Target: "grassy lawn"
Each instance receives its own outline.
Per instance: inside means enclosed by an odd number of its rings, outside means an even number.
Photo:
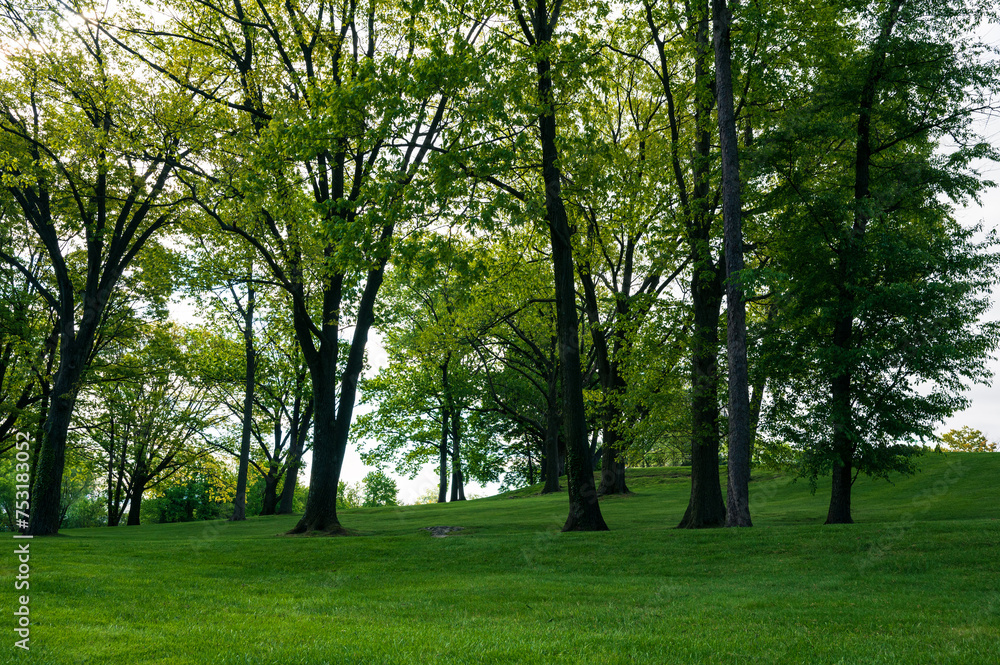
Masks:
[[[341,521],[360,535],[335,538],[277,537],[297,520],[290,516],[251,519],[244,523],[210,522],[65,531],[61,537],[31,540],[31,652],[14,648],[11,629],[0,653],[1,662],[133,664],[138,663],[603,663],[1000,663],[1000,454],[953,454],[924,456],[918,475],[889,482],[858,479],[854,495],[855,525],[824,527],[829,481],[811,496],[807,483],[761,472],[751,485],[755,529],[676,531],[690,487],[680,469],[630,469],[631,496],[601,502],[610,533],[558,533],[566,514],[566,495],[532,496],[530,490],[457,504],[345,511]],[[9,553],[0,560],[8,609],[14,605],[14,557]],[[465,531],[434,539],[423,526],[462,525]]]

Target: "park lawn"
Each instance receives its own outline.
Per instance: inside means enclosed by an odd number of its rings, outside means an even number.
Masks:
[[[829,480],[812,495],[807,482],[772,473],[757,473],[751,487],[754,529],[676,530],[690,490],[684,469],[631,469],[629,482],[634,494],[601,501],[610,533],[558,533],[567,511],[566,494],[535,496],[532,490],[456,504],[344,511],[341,522],[358,534],[350,537],[282,537],[297,517],[254,518],[242,523],[210,522],[65,531],[61,537],[31,540],[31,652],[14,648],[10,629],[0,662],[69,664],[206,663],[228,664],[413,663],[920,663],[1000,664],[1000,453],[925,455],[918,475],[886,482],[858,479],[854,494],[855,525],[824,526]],[[8,553],[1,562],[8,609],[14,605],[14,557]],[[464,532],[433,539],[423,526],[464,526]]]

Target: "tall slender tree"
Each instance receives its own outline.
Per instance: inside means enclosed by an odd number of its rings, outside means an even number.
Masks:
[[[731,16],[726,0],[712,0],[717,100],[722,170],[722,192],[726,270],[728,389],[728,445],[726,526],[752,526],[749,505],[750,451],[750,414],[746,341],[746,311],[741,281],[744,268],[738,145],[736,125],[731,45]]]

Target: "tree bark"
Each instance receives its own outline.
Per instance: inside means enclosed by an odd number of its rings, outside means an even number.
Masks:
[[[230,521],[241,521],[246,519],[246,498],[253,419],[253,405],[256,382],[256,355],[254,345],[253,322],[255,293],[252,282],[248,282],[248,295],[247,306],[243,309],[246,374],[244,378],[245,384],[245,393],[243,410],[240,454],[236,493],[234,499],[234,511]]]
[[[337,486],[342,458],[337,456],[336,408],[335,384],[330,372],[321,367],[312,368],[315,411],[313,439],[313,458],[311,466],[309,491],[305,510],[302,517],[290,533],[295,534],[313,531],[339,533],[343,530],[337,518],[336,507]]]
[[[70,330],[63,332],[61,360],[53,385],[49,408],[43,429],[44,433],[37,455],[31,493],[31,509],[27,534],[39,536],[53,535],[58,532],[61,495],[61,485],[65,462],[68,431],[80,381],[83,375],[92,340],[87,343],[83,340],[73,338],[73,323],[71,319],[63,324]]]
[[[679,525],[680,528],[720,527],[724,525],[726,512],[721,490],[719,471],[720,419],[718,395],[718,322],[722,299],[720,274],[716,271],[707,273],[703,272],[692,279],[692,298],[694,306],[694,323],[692,339],[692,423],[691,466],[691,490],[688,507]]]
[[[853,478],[851,461],[849,457],[846,461],[842,460],[835,461],[833,469],[831,499],[825,524],[852,524],[851,505],[851,493]]]
[[[451,501],[465,501],[464,488],[464,481],[461,458],[461,420],[460,415],[457,410],[452,414],[451,423],[452,459],[452,472]]]
[[[545,484],[542,490],[542,494],[557,492],[561,489],[559,483],[559,427],[560,429],[558,406],[558,377],[557,373],[551,373],[548,383],[544,460],[543,467]]]
[[[129,498],[129,508],[126,526],[132,526],[140,525],[141,505],[147,479],[141,475],[137,475],[133,480],[133,484],[132,491]]]
[[[710,243],[713,214],[709,202],[711,166],[711,137],[709,132],[711,109],[714,103],[709,73],[705,64],[711,53],[708,34],[708,20],[700,4],[701,11],[690,19],[696,23],[695,91],[698,97],[695,109],[695,147],[692,163],[694,181],[693,196],[688,201],[688,238],[692,259],[691,295],[694,320],[692,335],[692,412],[691,493],[688,506],[679,526],[683,528],[699,528],[723,526],[725,522],[725,506],[721,492],[718,451],[720,444],[719,421],[718,328],[722,297],[723,261],[713,262]],[[675,163],[675,171],[680,178],[680,163]]]
[[[310,481],[310,490],[305,512],[290,534],[298,534],[315,531],[336,534],[345,532],[338,519],[336,507],[337,487],[349,437],[359,378],[364,365],[364,351],[373,322],[375,300],[384,278],[384,270],[388,255],[387,249],[376,267],[369,271],[360,303],[346,364],[341,375],[339,401],[336,394],[336,348],[338,341],[335,337],[322,342],[328,348],[310,352],[303,348],[313,381],[315,412],[314,439]],[[309,340],[307,348],[312,349],[312,327],[307,317],[304,300],[300,299],[295,318],[296,332],[301,344],[304,338]],[[390,223],[383,230],[379,244],[386,245],[392,236],[394,228]]]
[[[739,169],[738,143],[735,119],[731,57],[730,30],[731,16],[725,0],[712,0],[715,55],[717,112],[720,138],[722,169],[722,190],[726,271],[728,378],[728,479],[726,527],[748,527],[752,525],[749,509],[749,483],[750,473],[749,440],[750,433],[745,301],[740,278],[744,268]]]

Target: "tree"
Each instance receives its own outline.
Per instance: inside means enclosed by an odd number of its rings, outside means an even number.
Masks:
[[[100,27],[103,14],[79,3],[66,6],[94,18],[82,25],[69,27],[55,3],[24,14],[9,6],[1,29],[8,46],[0,99],[0,134],[3,190],[19,223],[31,229],[46,251],[47,279],[41,280],[16,256],[0,250],[0,259],[16,268],[42,295],[58,316],[58,358],[33,482],[29,534],[46,536],[58,532],[60,488],[66,455],[67,434],[76,401],[107,308],[121,280],[142,249],[173,220],[179,198],[167,187],[176,167],[188,153],[181,140],[197,111],[197,105],[167,92],[152,79],[130,78],[123,73],[135,70],[115,48],[108,48]]]
[[[722,170],[722,190],[726,271],[728,388],[729,395],[728,424],[727,503],[726,526],[751,526],[749,507],[750,452],[750,415],[746,339],[746,313],[741,279],[744,266],[738,145],[735,110],[731,39],[731,16],[726,0],[712,0],[717,102]]]
[[[398,490],[395,481],[380,471],[374,471],[368,473],[362,481],[364,498],[362,507],[394,506],[398,505],[397,500]]]
[[[238,464],[237,485],[231,521],[240,521],[246,519],[246,496],[253,425],[253,414],[257,376],[258,353],[255,336],[256,293],[258,288],[254,272],[253,251],[233,238],[223,235],[219,238],[219,230],[205,223],[188,247],[188,254],[193,255],[192,270],[189,279],[196,301],[203,306],[208,305],[208,311],[215,313],[227,323],[235,326],[243,342],[242,410],[240,414],[241,430]]]
[[[304,515],[292,532],[340,532],[336,511],[336,491],[376,302],[398,227],[419,217],[435,192],[415,186],[444,125],[449,100],[467,62],[469,42],[477,37],[483,23],[445,7],[373,2],[367,6],[260,2],[251,7],[236,0],[224,5],[174,5],[179,14],[165,26],[152,26],[141,32],[154,67],[182,87],[214,103],[227,120],[223,132],[237,138],[238,156],[222,149],[207,157],[213,168],[188,182],[205,213],[253,246],[277,283],[289,293],[295,334],[312,379],[315,420],[309,499]],[[210,25],[213,37],[205,40],[196,25]],[[233,205],[245,212],[240,218],[228,214]],[[340,337],[353,327],[349,346]],[[186,66],[191,57],[199,67]]]
[[[684,253],[681,227],[671,212],[673,189],[662,186],[661,174],[667,167],[667,153],[657,135],[663,96],[655,94],[654,77],[642,63],[623,52],[623,45],[612,42],[612,50],[604,55],[606,71],[596,72],[588,82],[575,114],[580,117],[572,124],[581,127],[581,134],[563,139],[574,152],[563,161],[573,173],[573,183],[566,188],[570,214],[583,236],[577,251],[577,268],[582,288],[582,302],[592,343],[588,360],[594,367],[601,391],[600,401],[593,410],[595,425],[600,427],[602,456],[599,495],[626,493],[625,466],[630,438],[624,410],[633,344],[656,314],[655,309],[675,305],[672,293],[688,263]]]
[[[464,500],[464,482],[468,476],[485,483],[496,479],[503,463],[497,454],[496,432],[482,415],[488,383],[478,359],[483,294],[493,293],[493,265],[482,247],[453,228],[449,233],[414,234],[399,247],[398,258],[390,274],[379,328],[390,360],[375,377],[362,383],[366,402],[377,407],[358,418],[355,435],[378,443],[362,455],[367,464],[395,463],[397,473],[416,474],[423,465],[436,459],[439,464],[439,501],[448,500],[449,465],[451,469],[451,501]]]
[[[980,431],[967,426],[957,429],[953,429],[941,435],[940,439],[945,445],[948,450],[966,452],[997,452],[998,445],[987,440],[984,434]]]
[[[678,201],[677,212],[683,225],[690,254],[690,288],[692,323],[690,342],[691,364],[691,492],[688,505],[679,527],[696,528],[723,526],[726,514],[719,478],[720,413],[719,403],[718,330],[725,273],[723,255],[714,256],[712,227],[716,217],[717,196],[713,195],[712,178],[714,156],[711,149],[711,117],[715,102],[710,68],[709,13],[707,3],[693,3],[683,8],[645,0],[643,13],[652,53],[640,50],[637,54],[655,74],[661,85],[666,108],[670,172]],[[678,75],[678,71],[687,74],[687,80]]]
[[[897,0],[841,10],[857,17],[857,26],[830,32],[830,39],[806,61],[813,67],[803,95],[808,101],[786,112],[782,122],[759,141],[773,182],[774,221],[783,232],[774,244],[774,282],[777,312],[768,343],[775,372],[780,372],[771,409],[778,437],[802,447],[806,474],[832,472],[833,484],[827,524],[851,523],[851,487],[859,472],[884,478],[890,471],[911,471],[916,441],[933,438],[933,425],[967,403],[961,392],[965,385],[989,377],[983,361],[1000,340],[996,323],[977,323],[989,304],[985,295],[993,281],[998,259],[993,235],[980,242],[953,220],[946,198],[960,203],[989,185],[970,169],[972,159],[997,155],[972,132],[971,120],[978,111],[988,109],[999,82],[986,47],[969,36],[984,8],[961,2],[938,4]],[[946,155],[939,151],[945,139],[956,145]]]
[[[101,368],[94,380],[81,394],[76,439],[87,449],[104,476],[107,502],[108,526],[117,526],[127,513],[127,525],[139,525],[144,495],[207,453],[205,432],[218,423],[217,404],[208,398],[206,389],[192,382],[188,373],[185,345],[179,334],[168,328],[154,328],[140,340],[139,348],[122,348],[113,363]]]
[[[600,510],[587,444],[587,428],[583,395],[572,237],[573,233],[561,191],[563,175],[559,162],[558,136],[556,117],[556,96],[553,84],[553,54],[557,52],[561,36],[557,30],[563,7],[561,0],[556,0],[551,6],[544,0],[535,0],[523,10],[519,1],[513,0],[513,14],[528,46],[528,55],[534,65],[537,100],[537,122],[541,155],[541,177],[544,187],[544,212],[549,231],[555,292],[563,406],[563,426],[567,444],[567,480],[569,499],[569,514],[562,531],[599,531],[608,529]]]

